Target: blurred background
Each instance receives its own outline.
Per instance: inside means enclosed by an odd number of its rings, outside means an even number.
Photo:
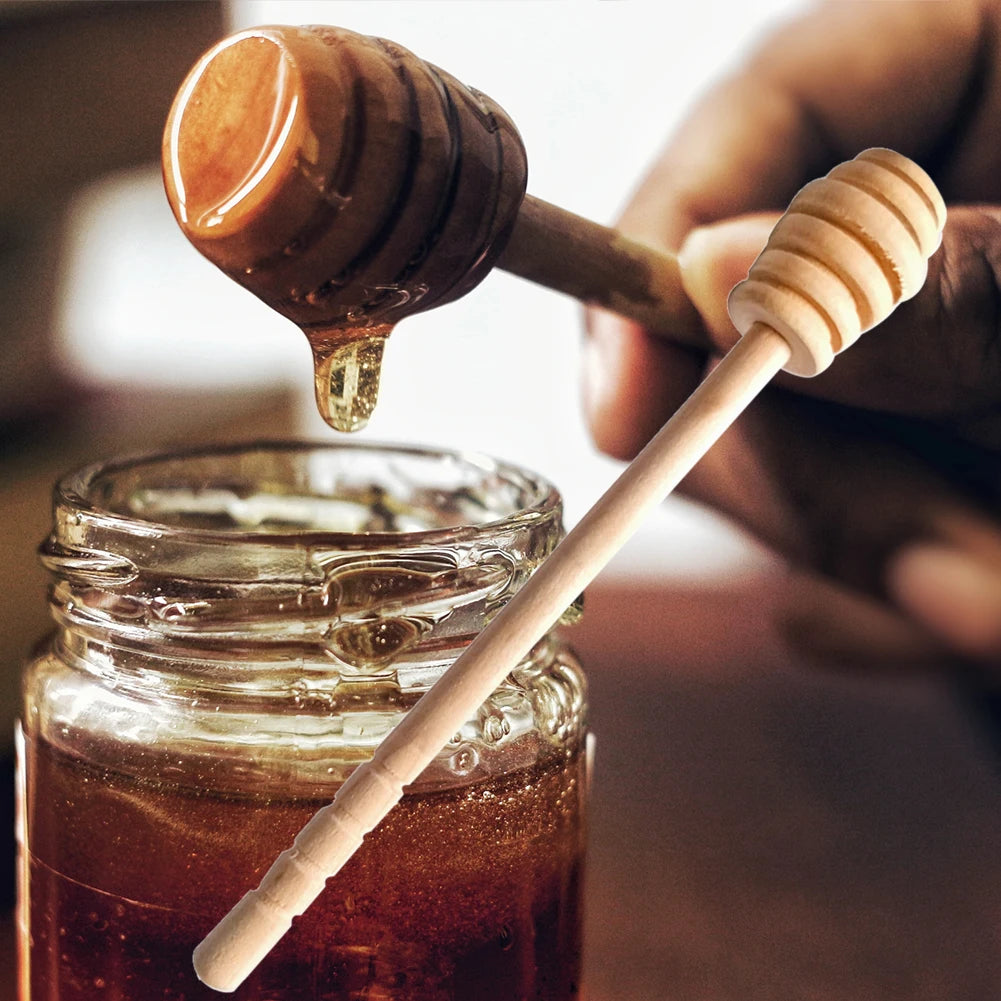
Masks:
[[[19,665],[48,627],[44,580],[34,553],[48,528],[50,487],[60,473],[111,454],[197,440],[332,435],[313,410],[310,355],[303,335],[201,259],[177,231],[159,181],[159,136],[174,92],[197,55],[228,30],[264,23],[330,23],[392,39],[492,96],[519,126],[529,155],[529,192],[582,215],[609,223],[694,95],[741,57],[761,32],[803,6],[794,0],[676,5],[659,2],[235,0],[231,2],[7,2],[0,3],[0,322],[0,441],[6,466],[0,489],[0,748],[8,813]],[[977,888],[980,862],[1001,847],[988,822],[999,802],[984,748],[934,685],[896,686],[801,672],[774,632],[772,612],[798,582],[771,556],[720,518],[680,499],[671,499],[596,583],[577,642],[591,668],[599,744],[588,975],[592,997],[668,997],[772,997],[768,985],[800,984],[803,997],[837,997],[857,973],[897,997],[917,997],[922,962],[944,980],[974,966],[976,985],[998,984],[1001,956],[975,936],[1001,900]],[[407,320],[388,342],[380,405],[363,437],[477,449],[535,468],[562,488],[572,524],[620,468],[596,453],[586,436],[577,395],[580,305],[497,271],[461,302]],[[912,880],[928,859],[928,838],[939,838],[947,862]],[[7,865],[1,889],[9,906],[13,888]],[[840,853],[852,837],[863,857]]]

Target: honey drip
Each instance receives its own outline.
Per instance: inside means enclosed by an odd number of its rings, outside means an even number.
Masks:
[[[391,325],[380,325],[367,329],[360,336],[352,332],[351,339],[344,339],[343,334],[318,336],[313,332],[307,332],[313,350],[315,398],[319,412],[327,424],[336,430],[344,432],[358,431],[367,425],[377,403],[385,339],[392,330]]]
[[[376,402],[387,317],[393,322],[464,295],[490,272],[512,232],[525,192],[527,165],[523,144],[511,120],[497,104],[397,45],[338,28],[278,26],[248,29],[222,40],[196,63],[176,95],[164,133],[163,162],[167,198],[181,228],[193,245],[222,271],[308,333],[314,351],[316,400],[322,417],[335,429],[352,432],[365,426]]]

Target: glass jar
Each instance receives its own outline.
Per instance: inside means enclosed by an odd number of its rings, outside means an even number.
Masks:
[[[21,1001],[105,999],[196,1001],[220,996],[196,981],[191,950],[245,891],[255,886],[272,861],[555,546],[561,534],[561,498],[549,484],[517,468],[470,455],[368,445],[261,444],[114,461],[70,475],[55,490],[54,530],[41,555],[54,578],[51,603],[57,630],[27,668],[22,739],[20,913]],[[579,994],[586,760],[585,690],[579,664],[551,634],[511,673],[422,774],[397,807],[233,997],[245,1001],[569,999]]]

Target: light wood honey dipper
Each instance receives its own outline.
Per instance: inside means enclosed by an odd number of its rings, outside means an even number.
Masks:
[[[305,910],[417,776],[626,541],[648,511],[670,492],[774,375],[783,367],[798,375],[814,375],[824,370],[837,354],[922,287],[928,260],[939,244],[946,214],[943,200],[924,171],[905,157],[887,149],[870,149],[801,189],[775,228],[767,246],[729,300],[730,315],[743,337],[513,598],[379,746],[370,762],[356,768],[330,805],[319,811],[264,877],[260,887],[247,893],[194,952],[195,971],[207,985],[232,992],[288,930],[293,917]]]

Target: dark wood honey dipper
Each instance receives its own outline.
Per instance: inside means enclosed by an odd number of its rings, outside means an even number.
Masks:
[[[194,246],[227,274],[304,330],[316,360],[318,407],[331,424],[347,431],[363,424],[374,405],[384,340],[399,319],[461,297],[495,266],[638,320],[649,330],[679,338],[699,328],[698,316],[682,289],[676,258],[644,247],[616,232],[526,195],[527,158],[517,130],[499,105],[396,44],[335,27],[279,27],[252,28],[223,40],[200,59],[179,91],[165,129],[163,159],[167,195],[179,224]]]

